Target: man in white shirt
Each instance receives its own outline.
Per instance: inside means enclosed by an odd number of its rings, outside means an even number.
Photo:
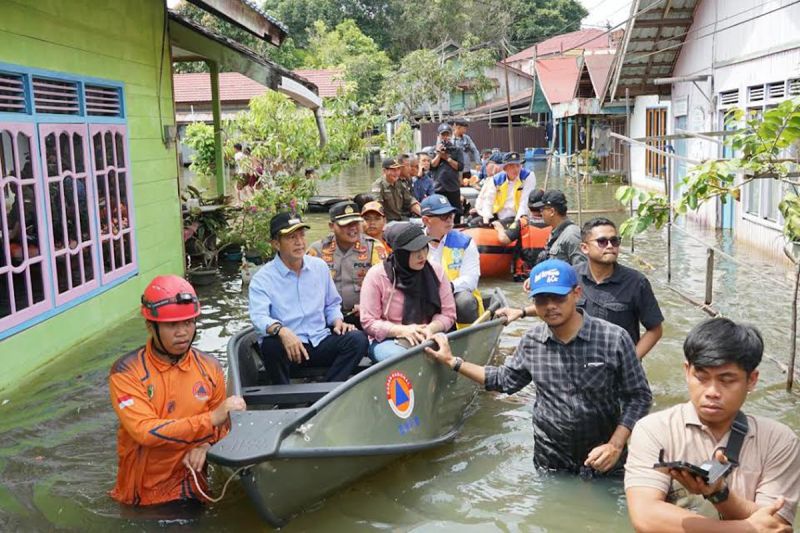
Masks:
[[[453,228],[456,209],[443,195],[435,194],[423,200],[421,207],[422,221],[427,234],[432,240],[429,244],[428,261],[441,265],[450,281],[455,298],[457,322],[458,326],[474,322],[482,311],[482,300],[477,288],[480,275],[480,259],[476,243],[467,235]]]
[[[478,208],[478,213],[487,225],[494,219],[507,223],[520,218],[528,212],[527,203],[531,191],[535,190],[536,182],[534,173],[522,167],[522,160],[519,154],[515,152],[510,152],[503,158],[503,170],[491,178],[485,180],[484,189],[481,193],[482,199]]]

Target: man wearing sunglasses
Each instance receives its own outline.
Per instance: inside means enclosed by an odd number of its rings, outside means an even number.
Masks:
[[[641,359],[653,348],[662,336],[664,318],[647,277],[633,269],[618,263],[618,258],[621,241],[614,223],[607,218],[599,217],[588,221],[583,225],[581,233],[582,240],[580,248],[589,260],[575,267],[583,290],[583,297],[578,305],[587,311],[591,316],[604,319],[621,327],[629,333],[636,347],[637,356]],[[644,334],[640,334],[640,323],[645,329]]]
[[[434,338],[438,349],[426,348],[426,352],[442,364],[482,385],[488,390],[513,394],[532,382],[536,388],[536,398],[533,410],[534,448],[534,464],[541,469],[565,471],[586,476],[621,474],[626,442],[635,423],[649,411],[652,397],[642,366],[635,353],[632,341],[622,328],[591,316],[576,307],[582,293],[574,268],[561,260],[548,260],[535,266],[530,275],[530,295],[534,298],[536,313],[543,319],[526,332],[513,355],[500,366],[482,366],[470,363],[452,354],[446,336],[437,334]]]
[[[434,194],[422,201],[421,206],[422,219],[426,234],[430,237],[428,261],[442,266],[449,280],[455,297],[457,321],[458,325],[473,323],[483,311],[482,298],[477,288],[480,275],[480,260],[477,245],[469,236],[454,229],[454,218],[457,210],[444,195]]]
[[[196,335],[196,319],[200,314],[200,304],[192,286],[185,279],[172,275],[155,277],[143,292],[141,312],[145,319],[149,337],[145,346],[120,358],[112,367],[109,382],[112,404],[120,422],[117,438],[119,465],[116,484],[110,495],[116,500],[127,505],[151,505],[177,501],[203,501],[188,469],[195,470],[201,489],[207,491],[205,467],[206,450],[228,432],[228,412],[246,409],[244,401],[239,395],[226,398],[225,376],[219,363],[215,358],[191,347]]]

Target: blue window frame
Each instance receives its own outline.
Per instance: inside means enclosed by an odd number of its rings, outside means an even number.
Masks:
[[[0,63],[0,231],[0,340],[89,300],[135,275],[138,271],[124,84],[117,82]]]

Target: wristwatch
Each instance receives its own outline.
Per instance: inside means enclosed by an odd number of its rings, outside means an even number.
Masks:
[[[455,357],[455,363],[453,367],[452,368],[454,372],[458,373],[464,361],[461,357]]]
[[[725,483],[722,488],[713,493],[704,496],[704,498],[713,504],[719,504],[725,502],[728,498],[730,493],[729,488]]]
[[[283,326],[282,324],[278,322],[277,324],[274,328],[272,332],[268,331],[267,330],[267,334],[274,337],[278,335]]]

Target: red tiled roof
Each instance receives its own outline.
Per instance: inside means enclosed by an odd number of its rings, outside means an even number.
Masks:
[[[521,51],[507,58],[505,61],[510,62],[519,61],[532,58],[536,49],[536,56],[543,56],[557,54],[577,46],[580,49],[586,49],[590,50],[599,49],[610,48],[609,39],[610,35],[604,35],[605,31],[598,29],[586,29],[555,36],[535,45]]]
[[[211,102],[210,78],[208,73],[188,73],[173,75],[175,102],[180,103]],[[220,74],[220,101],[225,102],[237,101],[246,102],[256,96],[263,94],[267,91],[267,87],[237,72],[225,72]],[[336,95],[336,90],[345,83],[339,79],[342,71],[334,69],[324,70],[298,70],[294,72],[315,84],[319,89],[319,96],[323,98]]]
[[[612,64],[614,60],[614,54],[593,54],[584,56],[584,61],[590,76],[595,93],[598,98],[602,98],[604,89],[609,76]]]
[[[319,69],[315,70],[309,69],[299,69],[292,71],[296,74],[303,77],[317,85],[319,92],[319,96],[323,98],[328,97],[335,97],[338,90],[344,86],[344,72],[339,69]]]
[[[571,101],[576,93],[576,87],[580,77],[580,71],[578,67],[578,56],[565,56],[554,58],[537,60],[535,68],[539,83],[550,105]]]

